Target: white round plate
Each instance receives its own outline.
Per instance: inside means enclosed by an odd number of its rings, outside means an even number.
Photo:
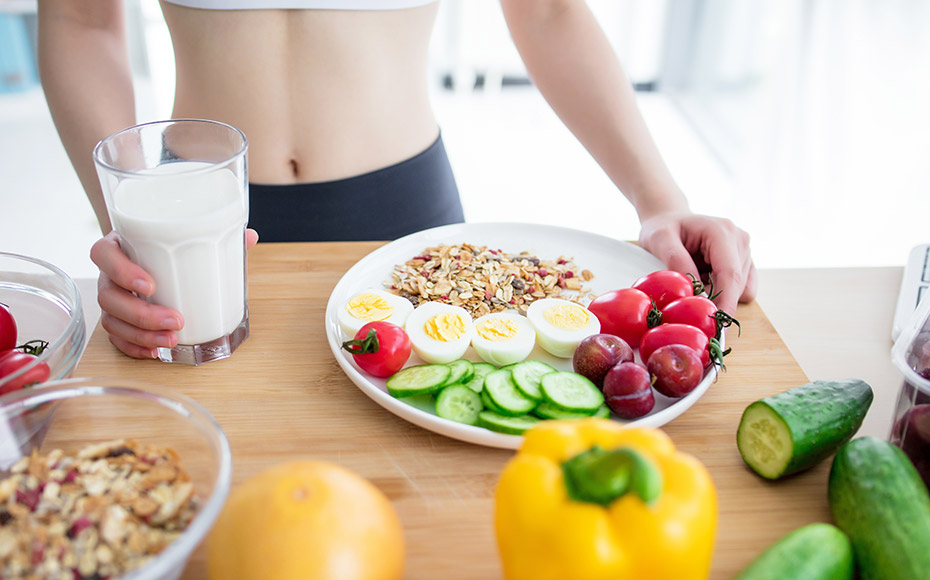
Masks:
[[[378,404],[399,417],[430,431],[463,441],[496,448],[517,449],[523,440],[521,436],[501,434],[483,428],[450,421],[436,416],[429,404],[425,404],[417,398],[397,399],[387,393],[384,379],[373,377],[360,370],[349,353],[340,347],[344,339],[337,318],[337,312],[355,293],[370,288],[381,288],[390,281],[393,268],[422,253],[424,249],[442,244],[469,244],[497,249],[513,254],[527,251],[542,259],[571,258],[579,268],[591,270],[595,277],[585,285],[594,295],[629,286],[642,275],[665,268],[661,261],[640,247],[596,234],[566,228],[518,223],[466,223],[439,227],[411,234],[382,246],[359,261],[346,272],[336,285],[330,296],[325,313],[325,325],[328,342],[337,361],[351,381]],[[683,398],[671,399],[656,393],[656,405],[648,415],[633,421],[623,421],[631,425],[657,427],[668,423],[692,406],[716,379],[716,368],[712,367],[696,389]],[[537,346],[528,358],[545,361],[561,370],[572,370],[571,360],[552,357]],[[414,353],[406,366],[424,363]],[[480,360],[470,346],[465,358]]]

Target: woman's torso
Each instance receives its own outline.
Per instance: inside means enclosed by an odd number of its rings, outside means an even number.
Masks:
[[[437,8],[436,3],[410,9],[378,11],[346,10],[199,10],[162,2],[162,8],[173,40],[177,72],[174,117],[208,118],[225,122],[242,129],[249,140],[249,175],[253,183],[285,184],[325,181],[357,175],[399,162],[424,150],[435,140],[439,130],[430,107],[427,72],[428,45]]]

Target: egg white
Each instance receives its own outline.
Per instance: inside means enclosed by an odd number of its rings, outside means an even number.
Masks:
[[[571,358],[580,341],[590,335],[600,332],[600,323],[596,316],[580,304],[556,298],[544,298],[531,303],[527,310],[527,317],[534,327],[536,334],[536,341],[543,349],[554,356],[561,358]],[[567,304],[571,304],[585,311],[588,316],[588,322],[583,328],[575,329],[565,329],[557,327],[546,320],[545,313],[549,308]]]
[[[474,330],[471,316],[464,308],[438,302],[427,302],[415,308],[407,318],[405,329],[410,339],[413,351],[427,363],[438,364],[444,364],[462,358],[471,342]],[[458,339],[447,342],[435,339],[428,335],[424,328],[428,321],[433,317],[445,313],[457,314],[463,320],[464,332]]]
[[[372,294],[385,300],[392,309],[392,313],[384,321],[403,327],[407,318],[414,309],[410,301],[402,297],[380,289],[368,289],[352,296],[337,312],[337,319],[344,334],[348,339],[352,339],[361,327],[372,320],[356,317],[347,308],[348,304],[355,298],[364,294]]]
[[[511,311],[488,313],[474,321],[475,331],[472,338],[471,344],[477,355],[486,362],[499,366],[507,365],[525,360],[533,349],[536,341],[536,334],[533,326],[525,316]],[[479,329],[487,320],[502,319],[511,321],[516,325],[517,331],[514,336],[503,340],[490,340],[480,335]]]

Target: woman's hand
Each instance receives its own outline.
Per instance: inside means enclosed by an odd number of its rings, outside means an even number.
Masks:
[[[733,315],[739,302],[749,302],[755,298],[758,283],[755,268],[750,254],[748,234],[727,219],[694,214],[689,212],[671,212],[656,215],[642,222],[642,228],[639,241],[641,245],[662,260],[670,269],[692,274],[707,281],[708,275],[712,275],[713,291],[719,294],[715,300],[719,308]]]
[[[179,312],[169,307],[151,304],[144,299],[155,293],[155,281],[146,271],[132,262],[121,249],[118,234],[111,232],[92,246],[90,257],[100,270],[97,292],[97,301],[101,308],[101,326],[107,331],[110,342],[125,354],[134,358],[157,358],[157,347],[172,348],[177,345],[177,333],[184,325],[183,317]],[[246,232],[246,247],[251,248],[257,243],[258,234],[249,228]]]

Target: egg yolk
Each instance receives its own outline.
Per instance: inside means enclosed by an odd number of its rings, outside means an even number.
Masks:
[[[458,314],[450,313],[443,313],[431,317],[424,325],[424,331],[427,336],[434,340],[444,342],[451,342],[457,340],[465,334],[465,323]]]
[[[381,321],[385,320],[391,316],[393,312],[393,308],[385,298],[374,294],[362,294],[353,298],[347,303],[346,307],[350,314],[357,319],[367,321]]]
[[[562,305],[552,306],[546,309],[544,313],[544,317],[547,322],[557,328],[564,330],[579,330],[584,328],[590,323],[590,316],[586,311],[577,305],[566,302]]]
[[[478,335],[487,340],[497,342],[509,340],[513,338],[518,332],[518,326],[514,321],[504,318],[493,318],[484,321],[475,328]]]

